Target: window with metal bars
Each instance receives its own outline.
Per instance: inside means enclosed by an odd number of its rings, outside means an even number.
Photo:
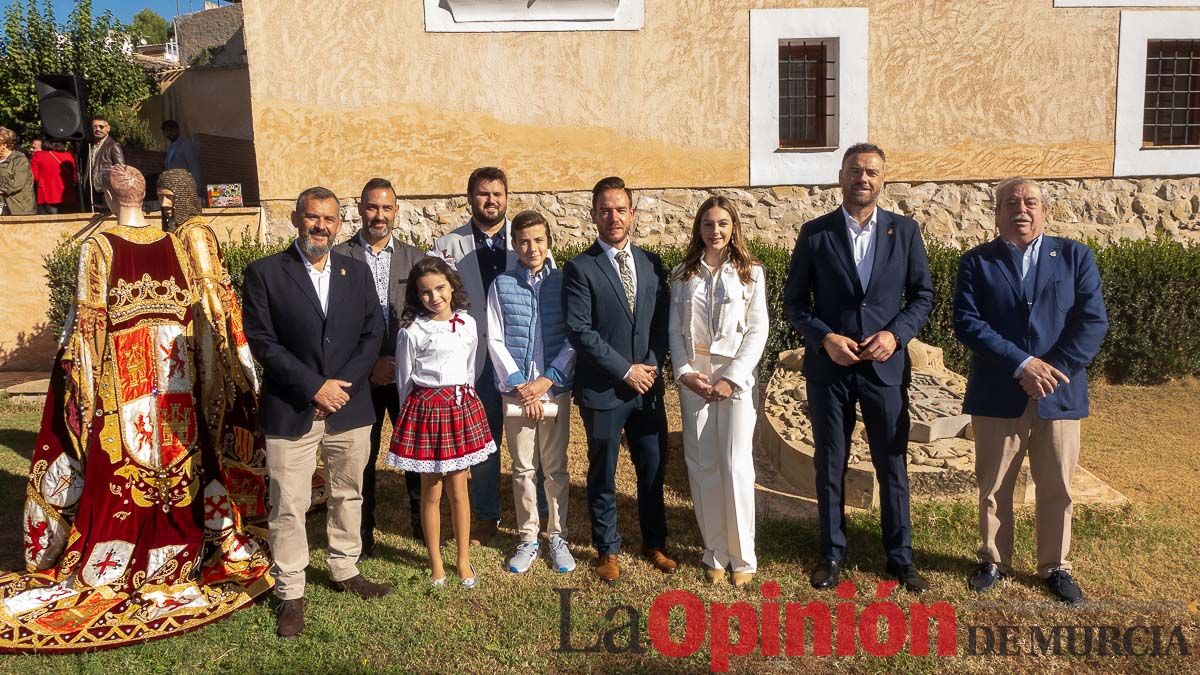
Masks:
[[[830,85],[833,62],[830,58],[828,46],[822,41],[805,41],[787,40],[779,44],[779,148],[807,148],[826,147],[830,145],[827,131],[829,119],[834,116],[835,107],[832,101],[836,87]]]
[[[1149,40],[1147,44],[1146,80],[1143,125],[1143,147],[1200,145],[1200,40]]]

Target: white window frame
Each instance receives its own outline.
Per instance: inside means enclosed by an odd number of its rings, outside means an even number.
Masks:
[[[867,141],[868,79],[868,10],[864,8],[836,8],[832,9],[774,9],[750,10],[750,185],[810,184],[835,183],[843,152],[852,144]],[[836,41],[832,106],[835,110],[834,131],[830,139],[836,146],[812,149],[779,147],[779,44],[788,40]]]
[[[518,1],[513,12],[513,20],[477,21],[456,21],[450,8],[457,0],[424,0],[425,32],[534,32],[640,30],[644,24],[644,0],[619,0],[613,19],[593,19],[597,11],[603,11],[601,5],[609,6],[612,2],[596,2],[597,8],[588,8],[586,0],[576,0],[575,6],[581,9],[580,16],[589,18],[571,19],[571,6],[565,6],[562,20],[521,20],[523,9],[529,6],[527,0]]]
[[[1144,117],[1147,44],[1149,40],[1200,39],[1200,12],[1135,12],[1121,12],[1120,33],[1118,52],[1114,168],[1114,176],[1169,175],[1194,175],[1200,163],[1200,147],[1142,147]]]
[[[1072,7],[1087,8],[1110,7],[1200,7],[1200,0],[1054,0],[1053,7]]]

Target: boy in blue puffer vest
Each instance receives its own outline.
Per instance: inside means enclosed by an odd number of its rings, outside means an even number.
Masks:
[[[565,537],[568,497],[567,447],[569,438],[570,392],[576,354],[567,340],[562,297],[562,272],[554,267],[549,253],[552,241],[549,223],[538,212],[524,211],[511,220],[511,240],[520,262],[496,278],[488,292],[488,349],[505,406],[504,429],[513,463],[514,499],[520,542],[508,563],[509,572],[525,573],[540,553],[539,528],[535,482],[539,466],[543,476],[548,509],[545,530],[549,540],[548,558],[552,570],[570,573],[576,566]]]

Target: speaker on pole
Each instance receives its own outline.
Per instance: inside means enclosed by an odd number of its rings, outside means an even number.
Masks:
[[[35,85],[39,103],[39,114],[44,133],[50,138],[67,140],[82,141],[87,138],[86,100],[87,94],[85,80],[73,74],[46,74],[35,77]]]

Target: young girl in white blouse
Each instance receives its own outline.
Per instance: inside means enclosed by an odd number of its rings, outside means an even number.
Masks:
[[[487,425],[484,409],[473,387],[476,378],[474,368],[478,338],[474,321],[467,312],[467,296],[459,275],[440,258],[428,257],[415,264],[408,279],[401,328],[396,339],[396,381],[402,403],[388,457],[390,467],[421,473],[421,522],[429,554],[433,586],[442,586],[447,581],[440,550],[440,513],[443,485],[448,495],[457,550],[457,567],[463,588],[473,588],[477,582],[468,555],[470,516],[467,468],[483,461],[497,449]]]
[[[733,584],[740,587],[751,581],[757,568],[754,547],[755,515],[754,471],[752,453],[757,397],[755,371],[767,341],[768,320],[764,269],[746,248],[736,208],[728,199],[718,196],[707,199],[696,213],[688,253],[672,275],[669,341],[675,377],[680,386],[684,453],[696,515],[704,543],[702,560],[711,583],[721,582],[731,567]]]

